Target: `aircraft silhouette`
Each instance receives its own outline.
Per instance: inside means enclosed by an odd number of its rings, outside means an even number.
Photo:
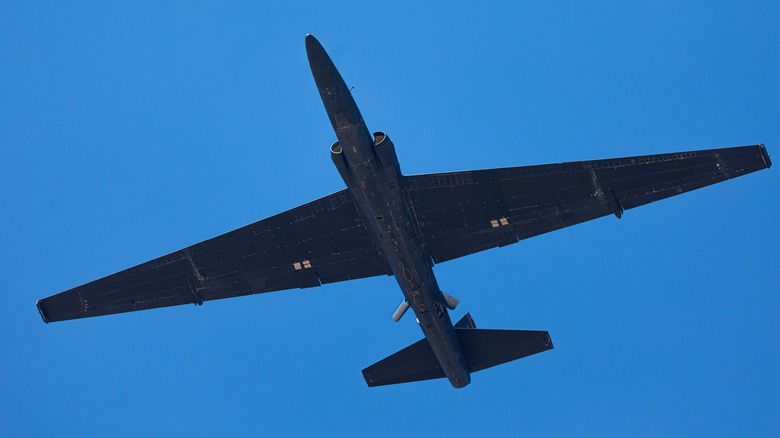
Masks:
[[[401,171],[393,143],[384,132],[370,133],[342,77],[319,42],[311,34],[306,36],[306,50],[313,77],[338,140],[330,148],[332,159],[347,188],[282,213],[128,269],[38,301],[37,306],[44,323],[192,303],[200,305],[206,301],[287,289],[315,287],[323,284],[381,275],[394,275],[405,297],[392,319],[398,321],[411,306],[425,338],[363,370],[367,384],[373,386],[447,377],[454,388],[469,385],[473,372],[553,348],[547,331],[477,329],[469,313],[453,326],[448,311],[458,306],[458,300],[440,290],[432,268],[435,264],[612,214],[620,218],[626,210],[772,166],[764,145],[759,145],[577,162],[405,176]]]

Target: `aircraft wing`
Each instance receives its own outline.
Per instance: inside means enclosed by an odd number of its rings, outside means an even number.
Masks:
[[[769,167],[771,163],[764,145],[740,147],[556,164],[405,176],[408,203],[416,220],[415,226],[426,250],[435,264],[498,246],[503,246],[534,236],[611,214],[621,217],[624,209],[629,209]]]
[[[392,273],[361,219],[350,194],[346,189],[249,225],[117,273],[38,301],[38,308],[45,322],[57,321],[193,303],[201,304],[205,301],[294,288],[306,288],[328,283]]]

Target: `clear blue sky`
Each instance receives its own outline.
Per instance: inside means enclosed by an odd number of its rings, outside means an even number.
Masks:
[[[554,2],[380,2],[236,2],[44,2],[8,0],[0,6],[0,269],[3,280],[0,314],[0,428],[3,436],[200,436],[233,435],[444,436],[777,436],[780,432],[779,268],[780,170],[776,168],[627,212],[621,220],[609,217],[434,267],[441,287],[462,301],[455,318],[470,310],[479,327],[549,330],[556,349],[474,374],[471,386],[457,391],[444,380],[368,389],[359,370],[422,337],[413,317],[394,324],[390,317],[402,297],[394,279],[385,277],[172,308],[44,325],[34,301],[214,236],[343,188],[327,150],[335,139],[307,65],[303,36],[312,32],[328,50],[350,86],[370,129],[387,131],[395,143],[405,174],[547,163],[764,143],[780,164],[780,4],[776,2],[588,2],[587,6]]]

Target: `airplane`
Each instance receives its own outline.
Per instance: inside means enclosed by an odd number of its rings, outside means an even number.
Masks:
[[[623,211],[772,166],[764,144],[747,146],[577,162],[403,176],[392,141],[385,132],[370,133],[345,82],[319,41],[307,34],[305,44],[312,75],[337,138],[330,148],[331,159],[347,187],[340,191],[219,236],[38,301],[36,305],[44,323],[186,304],[202,305],[206,301],[288,289],[317,287],[329,283],[382,275],[393,275],[405,297],[391,318],[397,322],[411,307],[425,338],[362,370],[368,387],[447,377],[452,386],[459,389],[471,383],[471,373],[554,348],[548,331],[478,329],[469,313],[453,324],[449,314],[460,302],[440,289],[433,271],[434,265],[491,248],[506,246],[527,238],[612,214],[621,219]]]

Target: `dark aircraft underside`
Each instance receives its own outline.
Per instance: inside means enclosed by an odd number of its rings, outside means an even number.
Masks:
[[[619,216],[625,210],[769,167],[769,160],[763,145],[591,161],[409,176],[405,177],[407,198],[414,212],[413,222],[433,263],[439,263],[612,214]],[[288,289],[314,287],[345,280],[393,274],[368,236],[349,193],[346,189],[219,236],[39,301],[38,306],[45,323],[184,304],[201,304],[205,301]]]
[[[620,218],[626,210],[770,167],[771,163],[764,145],[758,145],[565,163],[404,176],[400,172],[393,145],[384,133],[369,134],[345,84],[316,39],[307,36],[307,51],[315,80],[339,141],[331,148],[332,158],[347,188],[287,211],[139,265],[38,301],[37,307],[45,323],[185,304],[202,305],[205,301],[289,289],[314,287],[341,281],[383,275],[395,275],[404,295],[400,316],[408,307],[414,311],[426,338],[364,370],[364,377],[370,386],[446,377],[458,388],[469,383],[472,372],[552,348],[548,332],[477,329],[469,315],[452,325],[448,313],[458,302],[439,290],[431,267],[439,263],[608,215]]]

